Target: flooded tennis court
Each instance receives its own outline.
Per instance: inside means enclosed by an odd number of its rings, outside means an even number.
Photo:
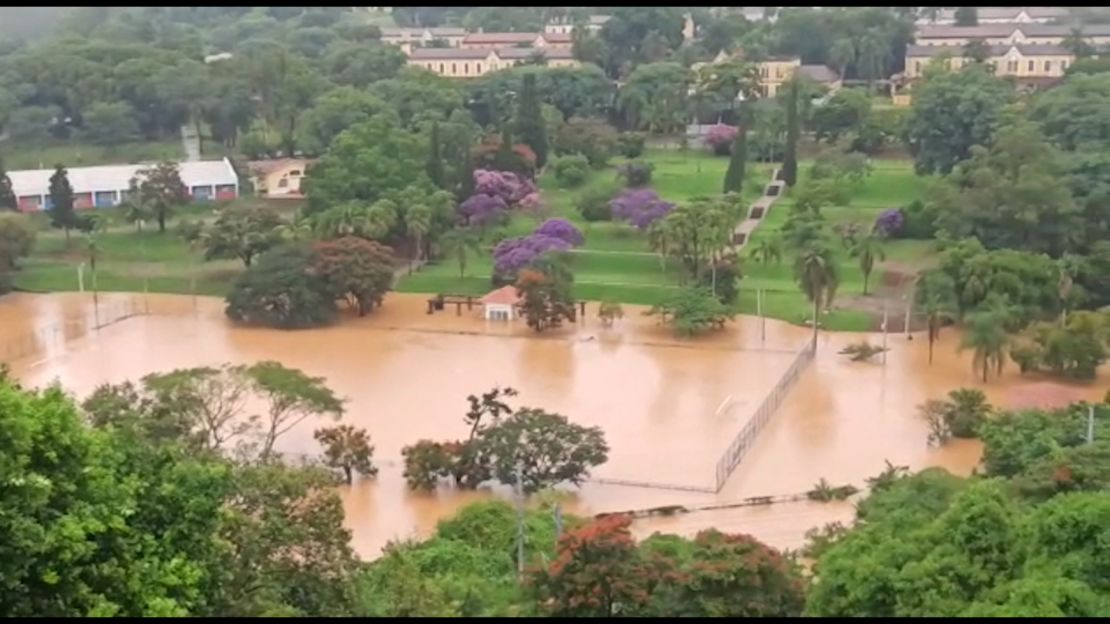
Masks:
[[[583,323],[538,337],[522,325],[482,321],[477,309],[426,314],[424,296],[391,294],[381,310],[363,319],[350,318],[330,328],[290,332],[232,326],[222,315],[222,300],[181,296],[101,295],[94,310],[89,294],[19,295],[0,298],[0,354],[24,383],[39,387],[56,379],[81,398],[98,385],[182,367],[272,359],[327,379],[329,386],[348,399],[345,421],[370,431],[380,476],[340,489],[358,553],[371,559],[388,540],[428,534],[438,520],[469,502],[505,491],[410,493],[401,478],[400,448],[423,438],[441,440],[465,437],[465,397],[501,385],[519,389],[515,403],[559,412],[578,423],[603,427],[611,449],[609,462],[593,473],[598,478],[711,488],[718,458],[788,366],[809,331],[780,322],[741,316],[727,331],[699,340],[679,341],[628,305],[623,323],[605,330],[590,308]],[[968,354],[956,354],[957,334],[949,330],[936,347],[934,364],[928,365],[926,340],[890,335],[887,362],[854,363],[835,353],[859,334],[821,334],[814,362],[805,370],[752,449],[718,494],[592,483],[570,490],[567,511],[581,513],[731,502],[749,497],[805,492],[822,477],[833,484],[857,484],[882,470],[885,460],[915,468],[938,464],[965,474],[977,463],[980,451],[975,441],[957,441],[939,450],[925,446],[926,426],[916,416],[916,405],[958,387],[982,387],[993,401],[1005,405],[1012,390],[1028,383],[1013,367],[983,387],[972,375]],[[800,547],[805,530],[831,521],[851,519],[851,505],[808,502],[705,512],[637,521],[636,532],[690,532],[710,526],[749,533],[778,547]],[[318,450],[311,432],[322,423],[306,421],[278,441],[282,452],[314,454]],[[1070,392],[1093,398],[1106,391],[1106,370],[1098,383],[1067,387]]]

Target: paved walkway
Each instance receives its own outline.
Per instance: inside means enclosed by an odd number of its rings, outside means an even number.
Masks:
[[[186,161],[192,162],[201,160],[200,138],[197,133],[196,126],[191,123],[186,123],[181,128],[181,133],[184,149]]]
[[[772,180],[764,190],[764,194],[749,207],[748,218],[738,224],[733,233],[733,241],[736,251],[742,250],[750,239],[751,235],[765,218],[773,206],[782,196],[786,189],[785,183],[777,179],[779,174],[779,170],[777,167],[772,174]],[[758,216],[753,216],[757,210],[761,211]],[[771,194],[772,189],[776,189],[775,193]]]

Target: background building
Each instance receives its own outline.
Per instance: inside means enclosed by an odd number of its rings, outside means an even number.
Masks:
[[[981,40],[989,44],[1050,44],[1059,45],[1072,33],[1073,27],[1068,25],[1040,24],[981,24],[977,26],[945,26],[929,25],[917,27],[914,41],[919,45],[964,45],[974,40]],[[1110,24],[1092,24],[1080,26],[1082,36],[1092,45],[1100,45],[1110,43]]]
[[[126,198],[131,182],[142,170],[154,166],[150,164],[116,165],[72,168],[67,170],[68,179],[74,191],[74,204],[77,209],[103,208],[116,205]],[[195,201],[228,200],[238,197],[239,184],[237,174],[227,158],[216,161],[194,161],[177,163],[182,181]],[[55,169],[8,171],[14,193],[18,199],[20,210],[30,212],[51,208],[49,193],[50,178]]]
[[[407,53],[416,47],[425,46],[436,40],[445,42],[450,47],[459,47],[468,33],[464,28],[457,27],[405,28],[381,28],[381,42],[399,46]]]
[[[1059,7],[977,7],[977,19],[980,24],[1008,23],[1013,24],[1048,23],[1058,20],[1066,19],[1070,16],[1070,12],[1067,8]],[[955,24],[955,9],[950,8],[940,10],[935,17],[924,16],[917,20],[916,24],[929,24],[950,25]]]
[[[485,48],[415,48],[409,54],[408,65],[423,68],[448,78],[472,78],[520,64],[530,59],[537,54],[542,54],[548,67],[576,67],[580,65],[569,50],[563,49],[510,47],[501,49]]]
[[[248,163],[256,195],[268,198],[302,198],[301,183],[308,169],[314,161],[300,158],[283,158],[270,160],[252,161]]]

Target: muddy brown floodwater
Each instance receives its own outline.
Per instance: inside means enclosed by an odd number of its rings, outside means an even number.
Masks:
[[[425,314],[425,296],[393,294],[371,318],[349,318],[334,327],[292,332],[232,326],[222,315],[222,300],[179,296],[101,295],[95,313],[90,295],[19,295],[0,297],[0,354],[24,383],[37,387],[56,380],[80,398],[102,382],[117,382],[179,367],[272,359],[321,377],[349,402],[344,421],[368,429],[375,443],[379,477],[339,488],[356,551],[373,559],[388,540],[429,534],[436,522],[471,501],[509,494],[502,488],[463,493],[444,487],[428,495],[408,492],[401,474],[401,448],[420,439],[464,438],[465,396],[505,384],[520,390],[515,404],[536,406],[563,413],[578,423],[602,426],[611,447],[610,460],[592,475],[600,480],[628,480],[711,488],[718,458],[792,360],[809,331],[768,319],[763,340],[758,318],[741,317],[727,330],[711,337],[679,342],[629,305],[624,320],[611,330],[600,327],[591,304],[584,323],[535,337],[523,324],[485,322],[476,309]],[[995,404],[1006,405],[1021,387],[1057,387],[1065,384],[1022,379],[1013,367],[985,385],[974,379],[968,354],[957,354],[958,334],[949,329],[936,346],[933,365],[927,363],[927,340],[891,334],[887,362],[852,363],[835,352],[862,335],[822,333],[817,355],[721,492],[714,494],[589,482],[568,490],[567,512],[586,514],[674,505],[697,506],[736,502],[747,497],[802,493],[822,478],[831,483],[863,485],[865,478],[881,471],[886,460],[916,469],[936,464],[965,475],[979,462],[980,448],[976,441],[956,441],[939,450],[926,446],[926,425],[915,416],[915,406],[957,387],[981,387]],[[852,518],[852,505],[803,502],[710,511],[636,521],[635,531],[642,536],[655,531],[690,533],[709,527],[749,533],[777,547],[799,547],[808,528]],[[320,422],[304,422],[277,442],[283,453],[317,453],[312,433]],[[1104,367],[1095,383],[1066,386],[1071,396],[1101,397],[1110,376]],[[102,323],[149,307],[149,311],[90,331],[94,317]]]

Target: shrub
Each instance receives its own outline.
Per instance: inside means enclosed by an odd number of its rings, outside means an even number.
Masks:
[[[661,322],[671,327],[678,336],[694,336],[708,331],[722,329],[727,321],[736,316],[705,287],[691,287],[675,293],[666,300],[655,305],[645,314],[649,316],[659,316]]]
[[[921,200],[915,200],[900,210],[904,220],[902,226],[892,237],[902,239],[925,240],[935,238],[936,233],[935,218],[926,205]]]
[[[579,154],[570,154],[558,157],[551,164],[556,181],[564,188],[573,188],[579,186],[585,181],[589,174],[589,162],[585,155]]]
[[[591,186],[580,195],[576,201],[576,208],[585,220],[590,222],[603,221],[608,221],[612,219],[612,213],[610,204],[617,192],[617,188],[612,185]]]
[[[648,185],[651,181],[654,167],[653,163],[645,162],[629,162],[618,167],[618,176],[623,179],[627,187],[642,187]]]
[[[0,272],[15,269],[17,260],[30,254],[35,242],[36,232],[28,216],[11,213],[0,213]]]
[[[714,154],[720,156],[729,155],[732,144],[738,133],[738,127],[722,124],[716,124],[709,129],[704,138],[704,142],[712,149]]]
[[[617,139],[618,148],[621,154],[627,158],[636,158],[642,155],[645,147],[646,135],[640,132],[627,132],[619,135]]]

